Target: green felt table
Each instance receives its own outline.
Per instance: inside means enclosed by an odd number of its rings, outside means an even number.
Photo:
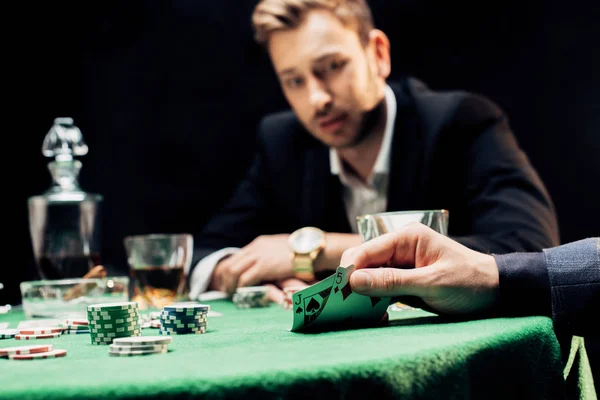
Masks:
[[[108,355],[108,346],[91,345],[89,335],[63,335],[59,338],[24,342],[11,339],[0,340],[2,347],[36,343],[50,343],[69,352],[65,358],[19,361],[0,358],[0,398],[19,399],[52,399],[233,398],[353,398],[452,399],[479,398],[520,399],[554,398],[565,391],[566,363],[561,359],[560,348],[549,318],[537,317],[450,322],[421,310],[390,312],[390,326],[313,334],[291,333],[292,312],[274,304],[267,308],[238,310],[229,300],[210,301],[211,310],[223,313],[222,317],[209,317],[206,334],[174,336],[168,353],[149,356],[113,357]],[[0,317],[0,322],[10,322],[13,329],[25,317],[18,309]],[[581,368],[570,367],[570,374],[586,375]],[[158,335],[157,329],[143,329],[143,335]]]

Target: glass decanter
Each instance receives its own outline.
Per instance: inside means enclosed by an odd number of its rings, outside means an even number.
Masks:
[[[80,130],[75,124],[72,118],[56,118],[53,125],[45,137],[42,147],[42,155],[53,158],[48,164],[53,183],[47,191],[40,195],[29,197],[28,202],[30,232],[37,269],[41,279],[50,279],[81,278],[95,266],[100,264],[100,212],[102,201],[102,195],[87,193],[80,188],[78,177],[83,163],[74,157],[87,155],[88,149]]]

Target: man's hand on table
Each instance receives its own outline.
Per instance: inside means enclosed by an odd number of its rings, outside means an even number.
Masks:
[[[279,234],[275,235],[263,235],[258,237],[238,252],[221,260],[216,266],[213,272],[210,285],[211,289],[222,291],[233,295],[238,287],[251,286],[267,283],[275,283],[272,287],[278,287],[282,289],[281,282],[294,277],[292,261],[292,254],[288,244],[289,234]],[[331,270],[333,272],[339,264],[340,257],[345,250],[362,242],[359,234],[326,233],[326,245],[315,261],[314,268],[318,272]],[[306,282],[310,285],[317,282]],[[296,283],[303,281],[295,279]],[[295,284],[291,286],[301,286]]]
[[[341,259],[342,265],[355,264],[356,270],[350,277],[350,283],[353,291],[366,295],[387,297],[414,296],[418,297],[433,310],[442,313],[463,314],[483,311],[491,307],[497,300],[499,280],[499,271],[493,256],[474,251],[422,224],[412,223],[400,231],[386,234],[345,251]]]
[[[235,292],[238,287],[258,285],[263,282],[277,282],[294,276],[290,250],[288,244],[289,234],[278,234],[276,235],[263,235],[258,237],[238,252],[220,261],[216,266],[213,273],[211,286],[218,290],[231,294]]]

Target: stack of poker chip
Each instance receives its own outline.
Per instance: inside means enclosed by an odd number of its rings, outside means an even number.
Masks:
[[[140,336],[142,331],[139,320],[138,305],[136,302],[121,302],[115,303],[94,304],[87,307],[87,315],[91,339],[91,343],[97,345],[109,345],[117,338]]]
[[[284,299],[283,297],[282,305],[284,309],[288,310],[292,309],[293,303],[292,298],[294,293],[295,293],[305,288],[306,287],[287,287],[283,289]]]
[[[90,332],[89,321],[84,319],[68,319],[63,323],[61,324],[62,330],[62,334],[89,334]]]
[[[6,357],[13,360],[20,360],[43,359],[54,358],[66,356],[67,352],[65,349],[54,349],[52,344],[45,344],[43,345],[19,346],[8,347],[0,349],[0,357]]]
[[[160,331],[161,335],[196,334],[203,334],[206,332],[209,306],[202,304],[193,304],[179,305],[176,304],[168,306],[164,306],[160,316]]]
[[[140,337],[119,338],[115,339],[109,347],[109,355],[114,356],[133,356],[140,355],[163,354],[168,352],[168,344],[172,341],[171,337],[161,336],[138,336]]]
[[[237,289],[232,298],[233,302],[235,303],[238,308],[256,308],[265,307],[269,306],[270,300],[268,296],[268,287],[264,286],[256,286],[252,287],[241,287]]]

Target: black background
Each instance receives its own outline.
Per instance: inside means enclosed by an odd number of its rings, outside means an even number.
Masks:
[[[3,168],[5,177],[3,194],[5,263],[0,270],[0,280],[6,287],[0,291],[0,304],[20,302],[19,282],[36,278],[28,232],[27,198],[49,188],[50,178],[40,146],[55,117],[71,116],[82,131],[91,152],[82,159],[81,183],[84,189],[105,196],[102,213],[102,258],[112,274],[126,274],[122,237],[127,234],[151,232],[196,232],[225,201],[251,162],[256,123],[264,114],[287,107],[265,53],[254,43],[249,19],[255,0],[185,1],[136,1],[121,2],[70,2],[34,4],[23,3],[4,13]],[[558,210],[562,243],[600,235],[600,50],[600,11],[597,2],[523,1],[486,2],[430,0],[371,0],[376,24],[389,35],[392,45],[392,78],[411,73],[435,89],[463,89],[487,95],[506,111],[517,138],[545,182]]]

